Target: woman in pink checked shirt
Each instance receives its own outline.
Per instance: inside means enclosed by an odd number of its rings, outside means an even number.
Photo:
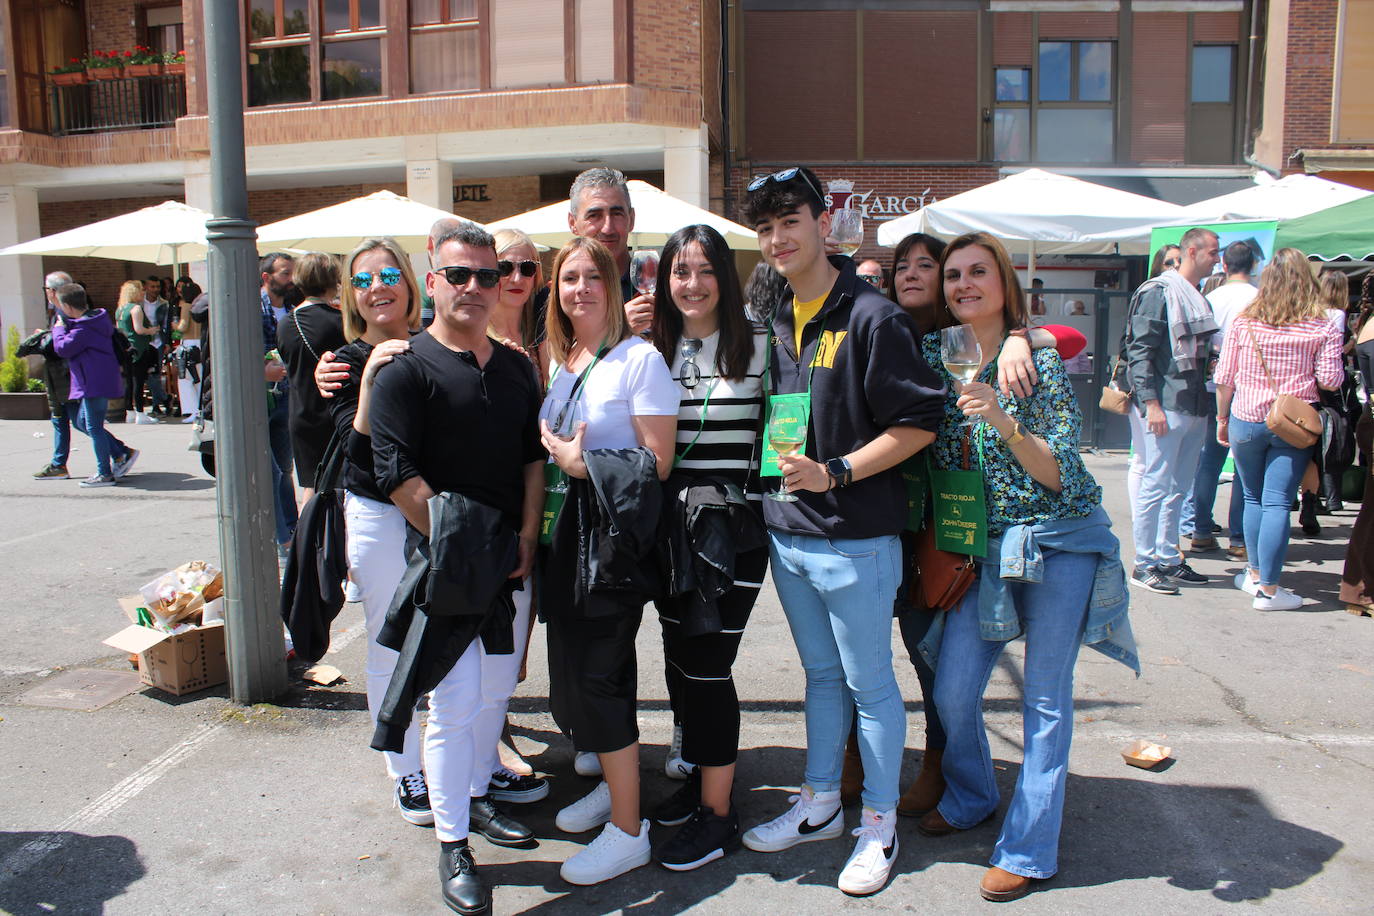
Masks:
[[[1277,584],[1287,546],[1290,504],[1314,450],[1290,446],[1267,428],[1265,419],[1279,392],[1315,404],[1318,388],[1333,390],[1342,382],[1341,333],[1328,319],[1306,259],[1297,249],[1280,248],[1264,271],[1259,293],[1228,329],[1215,376],[1219,444],[1230,445],[1244,493],[1244,535],[1249,567],[1236,576],[1236,586],[1254,596],[1253,607],[1262,610],[1291,610],[1302,606],[1302,598]]]

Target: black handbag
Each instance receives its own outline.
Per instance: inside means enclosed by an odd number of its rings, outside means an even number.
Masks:
[[[329,646],[330,625],[344,604],[343,583],[348,573],[342,491],[337,489],[345,452],[343,438],[336,432],[330,441],[315,478],[316,492],[303,508],[288,556],[281,589],[280,614],[290,633],[294,650],[305,661],[314,662],[322,658]]]

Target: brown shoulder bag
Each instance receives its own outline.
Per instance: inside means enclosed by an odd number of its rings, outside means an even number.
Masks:
[[[1296,448],[1304,449],[1314,446],[1322,435],[1322,423],[1318,411],[1310,404],[1295,396],[1279,392],[1277,385],[1265,362],[1262,352],[1251,329],[1246,327],[1258,359],[1276,397],[1269,410],[1266,419],[1266,426],[1286,443]]]
[[[928,518],[926,524],[917,532],[909,597],[913,605],[933,610],[951,610],[956,607],[975,579],[976,565],[972,556],[946,551],[936,547],[935,528]],[[962,449],[963,467],[968,470],[970,456],[969,432],[965,434]]]

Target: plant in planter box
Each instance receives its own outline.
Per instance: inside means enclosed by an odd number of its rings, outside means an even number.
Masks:
[[[126,58],[125,70],[127,75],[131,77],[159,75],[163,70],[163,55],[143,45],[137,45],[132,52],[125,52]]]
[[[50,82],[56,85],[74,85],[84,83],[87,79],[84,62],[79,58],[72,57],[67,63],[52,69],[49,73]]]
[[[20,339],[18,327],[12,326],[7,335],[4,360],[0,365],[0,392],[11,393],[24,392],[28,390],[28,366],[26,361],[17,355]]]
[[[110,52],[97,50],[90,53],[84,60],[86,71],[90,78],[98,80],[109,80],[121,78],[125,57],[118,52]]]
[[[28,378],[27,390],[32,393],[42,393],[46,392],[46,387],[42,379],[36,378]]]
[[[181,74],[185,72],[186,66],[185,50],[179,50],[174,52],[170,51],[163,55],[164,72],[171,74]]]

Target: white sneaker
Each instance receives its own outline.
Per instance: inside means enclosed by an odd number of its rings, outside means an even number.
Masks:
[[[799,843],[837,838],[843,834],[844,826],[839,790],[814,793],[810,786],[803,784],[799,794],[788,798],[793,805],[789,811],[775,819],[752,828],[744,834],[743,844],[751,850],[762,852],[775,852],[784,850]]]
[[[114,462],[112,468],[113,476],[117,479],[122,479],[129,473],[141,454],[140,450],[130,447],[124,457]]]
[[[1249,578],[1248,570],[1243,570],[1234,577],[1235,587],[1252,596],[1257,596],[1259,593],[1259,585],[1257,581]]]
[[[602,780],[593,791],[577,801],[561,809],[556,816],[556,825],[560,830],[570,833],[578,833],[588,831],[607,823],[611,816],[611,798],[608,784]]]
[[[1303,599],[1289,589],[1279,586],[1272,597],[1261,593],[1257,593],[1251,606],[1257,610],[1272,610],[1279,611],[1296,609],[1302,607]]]
[[[578,775],[590,777],[602,775],[602,769],[599,757],[596,753],[579,751],[575,753],[574,770]]]
[[[865,807],[862,813],[860,826],[851,832],[858,838],[854,851],[846,863],[839,877],[838,886],[845,893],[858,896],[873,894],[882,889],[887,881],[898,851],[898,842],[895,830],[896,810],[881,813]]]
[[[569,883],[577,885],[590,885],[609,880],[633,869],[648,864],[651,856],[648,820],[641,820],[639,836],[629,836],[612,823],[607,823],[599,836],[588,845],[565,861],[560,870],[561,877]]]
[[[681,725],[675,725],[664,767],[665,773],[669,778],[677,780],[684,780],[696,769],[695,765],[687,762],[682,755],[682,737],[683,733]]]
[[[156,425],[159,421],[145,412],[135,412],[135,419],[134,421],[136,425]]]

